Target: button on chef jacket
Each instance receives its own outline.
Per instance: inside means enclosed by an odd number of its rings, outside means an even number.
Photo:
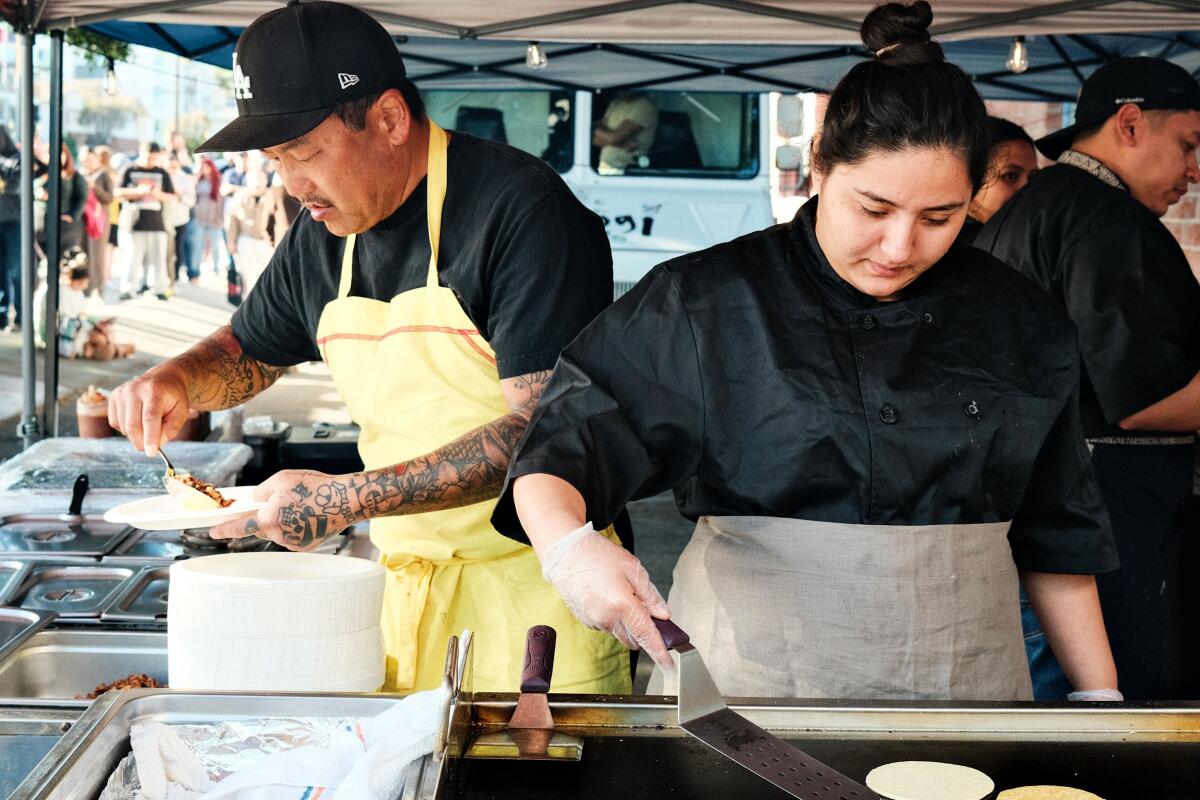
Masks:
[[[817,201],[814,197],[791,222],[656,266],[636,287],[598,317],[565,350],[516,457],[492,523],[506,536],[525,538],[512,506],[511,479],[522,475],[548,472],[580,490],[596,528],[607,525],[627,501],[671,489],[685,517],[747,515],[881,525],[971,524],[1013,520],[1009,538],[1018,569],[1091,575],[1117,568],[1115,549],[1079,427],[1077,353],[1072,325],[1043,290],[983,252],[958,245],[907,289],[899,301],[881,304],[837,277],[818,246],[814,230]]]

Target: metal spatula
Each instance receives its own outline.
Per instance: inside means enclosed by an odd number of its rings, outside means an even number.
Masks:
[[[683,729],[710,747],[792,796],[806,800],[881,800],[879,795],[757,726],[728,707],[718,690],[700,655],[685,632],[670,621],[654,619],[668,649],[674,650],[679,658],[678,719]]]
[[[467,758],[516,758],[528,760],[580,760],[583,741],[556,731],[547,696],[552,678],[556,639],[556,632],[551,626],[539,625],[528,629],[521,677],[520,694],[513,714],[505,731],[479,736],[466,752]]]

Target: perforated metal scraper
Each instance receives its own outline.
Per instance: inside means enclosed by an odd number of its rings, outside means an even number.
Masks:
[[[881,800],[879,795],[757,726],[728,707],[718,690],[700,655],[685,632],[670,621],[654,619],[666,646],[676,652],[679,659],[678,720],[682,728],[708,746],[794,797],[810,800]]]

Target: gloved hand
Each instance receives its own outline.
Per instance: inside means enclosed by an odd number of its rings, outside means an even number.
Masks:
[[[1068,701],[1088,701],[1111,702],[1122,702],[1124,698],[1122,693],[1116,689],[1105,688],[1101,689],[1076,691],[1069,693],[1067,697]]]
[[[672,670],[676,667],[651,618],[668,619],[669,611],[666,602],[652,583],[646,570],[632,554],[595,531],[590,522],[551,545],[541,556],[543,576],[555,586],[574,615],[586,626],[610,633],[631,650],[644,649],[663,669]]]

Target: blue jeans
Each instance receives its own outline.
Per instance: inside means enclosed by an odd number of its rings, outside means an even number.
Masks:
[[[8,222],[0,222],[0,326],[12,322],[21,323],[21,249],[20,220]]]
[[[193,231],[196,225],[192,220],[184,225],[176,227],[176,261],[180,271],[185,271],[188,278],[190,279],[199,277],[199,269],[193,254],[194,235]]]
[[[1023,588],[1020,589],[1020,603],[1024,641],[1032,682],[1034,699],[1042,701],[1065,701],[1072,688],[1056,659],[1042,630],[1038,619]]]
[[[213,262],[216,267],[215,271],[220,272],[227,256],[223,231],[220,227],[206,227],[193,219],[190,228],[192,235],[191,257],[196,270],[194,275],[189,267],[189,277],[198,277],[207,241],[213,256]]]

